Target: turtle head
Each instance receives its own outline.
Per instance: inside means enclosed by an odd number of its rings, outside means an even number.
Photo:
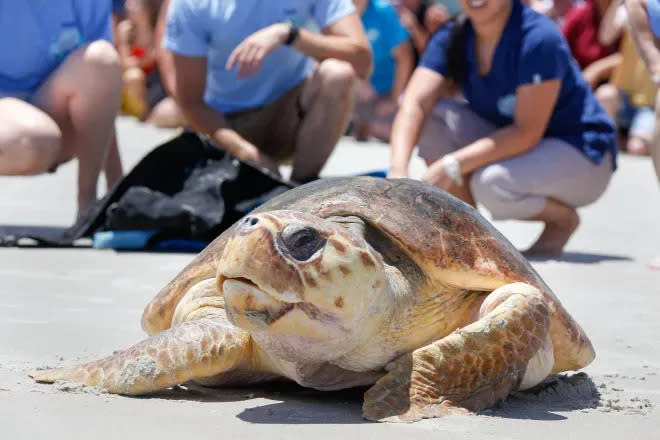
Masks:
[[[360,231],[360,219],[353,218],[326,219],[294,211],[272,211],[244,217],[238,224],[228,241],[218,266],[217,279],[219,290],[223,293],[227,315],[232,323],[248,331],[259,344],[278,351],[280,356],[295,359],[331,360],[344,354],[366,340],[377,331],[377,320],[386,313],[388,288],[382,258],[366,241]]]

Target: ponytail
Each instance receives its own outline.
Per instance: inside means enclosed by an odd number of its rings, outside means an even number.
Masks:
[[[459,87],[463,84],[467,77],[466,47],[467,31],[469,23],[469,19],[466,14],[460,13],[452,19],[454,25],[450,33],[449,40],[446,52],[447,66],[447,78],[453,81]]]

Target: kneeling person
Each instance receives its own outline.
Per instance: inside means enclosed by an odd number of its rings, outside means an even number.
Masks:
[[[351,0],[310,0],[291,3],[245,0],[228,5],[220,0],[211,0],[201,3],[190,0],[173,0],[169,7],[164,46],[173,53],[174,95],[191,127],[210,136],[219,146],[235,156],[275,171],[280,161],[293,159],[292,180],[305,181],[316,177],[348,124],[352,109],[352,93],[356,78],[368,78],[371,71],[371,52],[359,18]],[[321,35],[302,27],[314,21],[321,30]]]

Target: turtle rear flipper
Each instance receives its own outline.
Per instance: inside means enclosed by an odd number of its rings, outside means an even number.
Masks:
[[[69,368],[34,371],[29,375],[38,382],[52,383],[58,380],[64,380],[102,388],[113,394],[139,395],[170,387],[192,379],[210,377],[230,370],[242,360],[249,356],[251,340],[247,333],[218,320],[202,319],[197,321],[185,322],[149,338],[125,350],[116,353],[106,358]]]
[[[552,369],[553,363],[551,342],[549,338],[550,312],[544,296],[535,288],[522,282],[503,286],[491,293],[482,306],[479,320],[435,342],[396,359],[387,366],[388,373],[366,392],[363,409],[364,417],[370,420],[379,421],[411,422],[423,419],[482,409],[491,406],[514,390],[540,382]],[[537,357],[545,361],[533,362]]]

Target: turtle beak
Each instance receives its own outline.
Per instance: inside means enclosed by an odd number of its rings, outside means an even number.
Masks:
[[[225,291],[225,285],[228,280],[239,280],[245,285],[250,285],[272,296],[275,300],[290,303],[303,301],[304,289],[299,272],[294,263],[284,256],[278,246],[278,238],[282,229],[288,223],[270,214],[249,215],[238,223],[233,234],[228,240],[219,263],[216,276],[218,288],[221,292]]]

